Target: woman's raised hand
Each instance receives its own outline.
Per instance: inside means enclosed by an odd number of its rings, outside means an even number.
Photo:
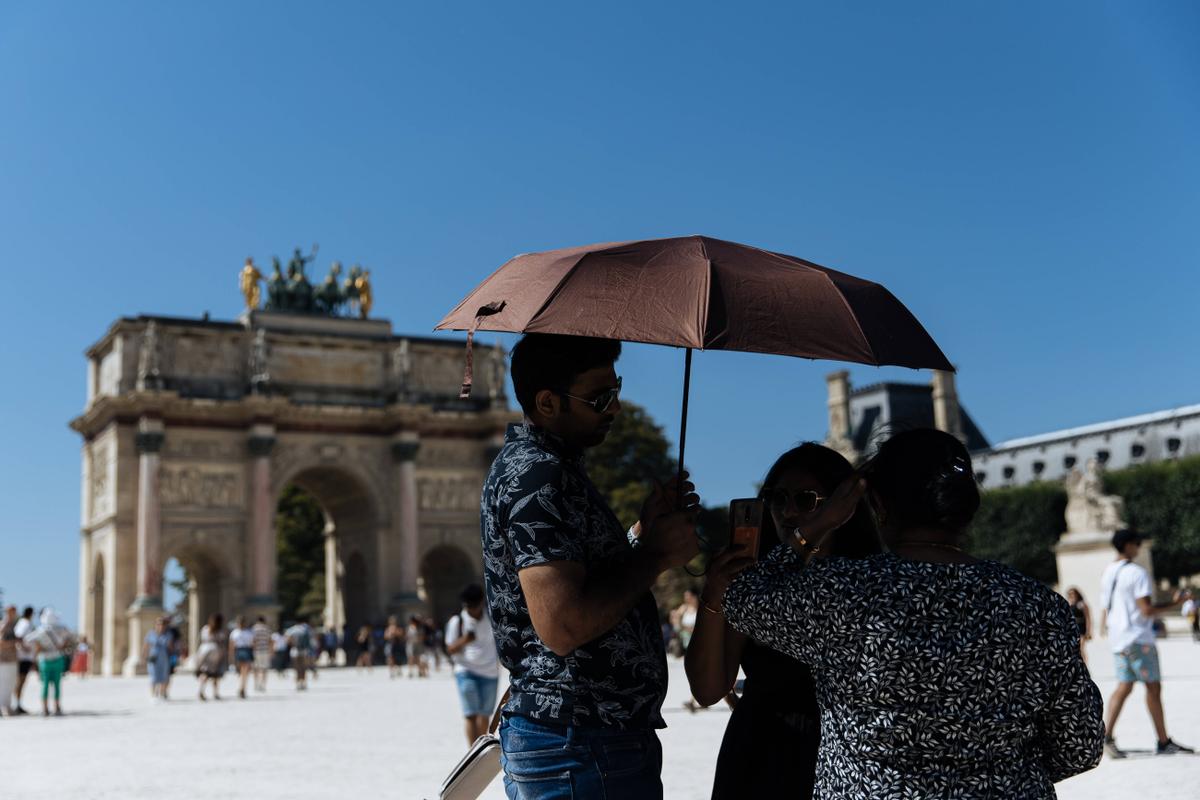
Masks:
[[[730,547],[709,562],[706,582],[701,596],[703,604],[713,611],[720,611],[725,591],[736,576],[755,563],[756,559],[748,553],[745,545],[738,544]]]
[[[843,481],[827,499],[805,519],[799,529],[812,553],[821,546],[829,535],[846,523],[853,515],[866,489],[866,480],[855,473]]]

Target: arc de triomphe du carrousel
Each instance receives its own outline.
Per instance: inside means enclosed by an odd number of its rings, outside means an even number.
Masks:
[[[394,335],[389,321],[369,318],[372,298],[368,272],[353,267],[343,283],[336,263],[321,286],[310,285],[303,272],[308,260],[297,251],[284,277],[277,261],[262,309],[259,271],[248,258],[241,277],[247,309],[236,322],[151,316],[121,317],[88,351],[87,406],[70,425],[83,436],[80,562],[80,629],[94,645],[93,670],[106,675],[140,672],[141,642],[163,610],[165,564],[173,557],[188,576],[187,612],[190,652],[195,652],[200,624],[211,613],[261,615],[278,624],[276,593],[276,506],[286,487],[296,485],[317,500],[325,517],[325,604],[320,625],[351,628],[395,614],[426,613],[443,620],[460,607],[456,597],[466,583],[480,580],[478,499],[482,480],[509,423],[519,418],[507,408],[503,353],[499,347],[476,355],[474,397],[459,401],[465,342]]]

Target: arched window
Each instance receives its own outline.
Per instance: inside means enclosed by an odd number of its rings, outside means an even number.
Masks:
[[[1066,455],[1063,460],[1064,466],[1067,470],[1073,469],[1077,462],[1077,458],[1073,455]]]

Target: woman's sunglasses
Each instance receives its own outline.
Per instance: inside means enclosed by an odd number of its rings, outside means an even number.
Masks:
[[[622,384],[622,378],[618,376],[616,386],[602,392],[594,398],[590,399],[580,397],[564,392],[559,392],[562,396],[577,400],[587,405],[597,414],[604,414],[618,398]]]
[[[805,490],[790,492],[786,489],[780,487],[770,490],[765,497],[771,506],[778,509],[785,509],[790,499],[797,510],[802,513],[806,513],[814,511],[826,497],[812,490]]]

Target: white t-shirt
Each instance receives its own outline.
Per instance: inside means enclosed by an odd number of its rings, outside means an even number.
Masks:
[[[287,637],[281,633],[277,632],[271,632],[271,640],[273,648],[276,652],[286,652],[289,648]]]
[[[252,629],[246,628],[235,628],[230,635],[230,640],[235,648],[252,648],[254,644],[254,633]]]
[[[476,637],[451,658],[456,673],[467,672],[486,678],[495,678],[499,676],[498,657],[489,617],[485,614],[481,619],[477,620],[464,610],[447,622],[445,634],[445,642],[450,645],[467,633],[474,632]]]
[[[29,619],[22,617],[16,621],[14,628],[14,632],[17,642],[17,655],[19,661],[32,661],[34,657],[34,648],[24,641],[25,637],[32,633],[35,627]]]
[[[1197,604],[1195,600],[1190,598],[1182,604],[1181,611],[1181,615],[1187,618],[1189,618],[1197,613]]]
[[[1101,579],[1101,607],[1107,610],[1108,640],[1114,652],[1120,652],[1135,644],[1154,644],[1155,638],[1152,620],[1141,613],[1135,601],[1139,598],[1152,598],[1153,588],[1148,572],[1136,563],[1121,560],[1109,565]]]

